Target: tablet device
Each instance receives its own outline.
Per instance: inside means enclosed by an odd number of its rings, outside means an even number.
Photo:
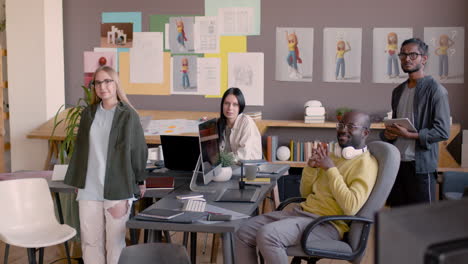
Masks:
[[[259,194],[259,189],[226,189],[214,200],[217,202],[246,202],[251,203],[255,202],[258,198],[260,193]]]
[[[409,130],[408,131],[412,132],[416,132],[417,131],[413,124],[412,123],[408,118],[398,118],[394,119],[388,119],[384,121],[384,124],[387,126],[393,126],[391,125],[396,124],[400,125],[405,128]]]

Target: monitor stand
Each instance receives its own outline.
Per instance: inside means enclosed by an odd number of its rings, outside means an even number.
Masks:
[[[216,191],[213,187],[205,186],[201,186],[197,185],[197,179],[199,174],[202,173],[203,175],[203,172],[199,171],[202,162],[202,158],[201,155],[200,155],[193,173],[192,178],[190,184],[190,190],[194,192],[207,193],[215,193]]]

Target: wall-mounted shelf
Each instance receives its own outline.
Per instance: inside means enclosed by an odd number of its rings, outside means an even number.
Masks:
[[[321,128],[332,129],[336,128],[336,122],[313,123],[306,123],[302,120],[258,120],[256,123],[262,135],[265,133],[268,127],[278,127],[301,128]],[[384,123],[371,123],[371,129],[385,129]]]

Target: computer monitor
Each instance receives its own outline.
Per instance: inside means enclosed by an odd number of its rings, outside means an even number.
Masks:
[[[427,263],[438,263],[451,264],[457,262],[425,262],[425,257],[430,252],[434,252],[434,245],[446,244],[442,247],[437,246],[440,253],[447,252],[457,252],[458,256],[462,254],[468,255],[467,249],[463,252],[457,250],[459,243],[452,242],[468,238],[468,199],[463,199],[455,201],[441,201],[431,204],[417,205],[395,208],[378,212],[376,219],[376,246],[375,263],[384,264],[397,263],[402,264]]]
[[[192,191],[203,192],[214,192],[215,190],[208,188],[203,188],[207,186],[202,186],[197,185],[197,182],[200,182],[205,185],[212,181],[213,177],[218,174],[221,170],[221,164],[218,164],[219,151],[219,147],[218,138],[219,138],[216,119],[212,119],[207,121],[206,121],[199,124],[199,138],[200,154],[196,169],[194,172],[190,186]],[[202,181],[198,181],[200,173],[202,176]],[[201,168],[201,172],[198,172],[199,168]]]
[[[218,163],[219,153],[219,149],[218,138],[219,138],[216,119],[212,119],[199,124],[199,138],[200,146],[201,162],[203,174],[203,181],[205,185],[211,181],[215,175],[219,173],[222,165]]]
[[[181,171],[193,171],[196,166],[200,154],[199,141],[198,137],[190,136],[166,135],[160,135],[161,143],[164,159],[164,165],[167,169]]]

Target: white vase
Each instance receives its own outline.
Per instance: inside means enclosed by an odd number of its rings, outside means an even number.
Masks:
[[[219,171],[219,173],[218,174],[214,176],[213,180],[217,182],[224,182],[230,180],[232,176],[232,168],[230,167],[222,167]]]

